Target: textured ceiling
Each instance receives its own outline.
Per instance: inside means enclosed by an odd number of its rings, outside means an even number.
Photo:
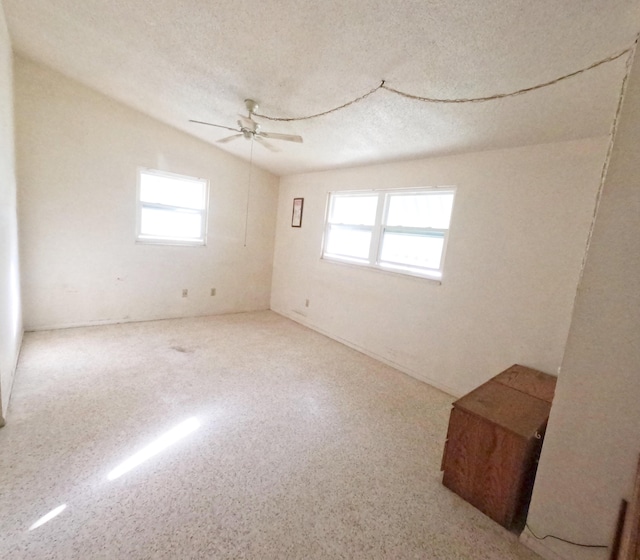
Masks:
[[[227,144],[214,144],[230,132],[187,122],[190,118],[234,127],[246,97],[259,101],[261,114],[290,117],[314,114],[344,103],[371,90],[384,78],[390,86],[415,95],[452,98],[484,96],[531,86],[577,70],[630,46],[640,30],[640,0],[325,0],[321,2],[291,0],[2,0],[15,50],[124,103],[248,160],[250,143],[241,138]],[[407,99],[382,90],[332,115],[292,123],[262,122],[263,130],[303,135],[304,144],[278,142],[278,154],[255,145],[254,162],[277,175],[417,157],[566,140],[608,133],[625,69],[625,57],[559,84],[514,98],[463,105],[434,105]]]

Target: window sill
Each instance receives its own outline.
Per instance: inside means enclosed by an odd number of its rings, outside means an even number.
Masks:
[[[197,248],[201,248],[206,247],[206,242],[194,242],[174,240],[148,239],[144,239],[138,238],[134,241],[138,245],[172,246],[190,247]]]
[[[384,275],[403,278],[423,282],[437,286],[442,285],[442,279],[422,275],[406,271],[383,268],[364,264],[354,263],[347,261],[325,257],[320,257],[321,262],[333,265],[337,265],[353,269],[369,271]]]

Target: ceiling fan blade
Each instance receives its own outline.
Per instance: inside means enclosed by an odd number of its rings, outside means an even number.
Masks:
[[[218,142],[216,143],[226,143],[236,138],[242,137],[244,135],[241,133],[239,134],[237,134],[226,137],[216,141]]]
[[[197,123],[215,127],[221,128],[229,130],[236,132],[241,132],[241,130],[225,126],[201,121],[193,120],[189,120],[189,122]]]
[[[266,148],[273,152],[278,152],[279,150],[274,146],[265,140],[259,135],[255,134],[257,135],[254,135],[255,140]]]
[[[263,137],[273,139],[301,143],[303,142],[303,138],[301,136],[295,135],[282,134],[278,133],[264,132],[260,131],[258,134]]]

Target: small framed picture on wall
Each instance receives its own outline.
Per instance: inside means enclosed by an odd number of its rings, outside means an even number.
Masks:
[[[302,222],[302,218],[304,198],[293,198],[292,222],[292,227],[301,227]]]

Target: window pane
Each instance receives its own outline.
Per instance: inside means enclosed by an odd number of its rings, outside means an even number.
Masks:
[[[331,254],[344,256],[361,259],[368,260],[371,241],[371,230],[360,229],[333,225],[329,228],[327,241],[325,250],[325,254]]]
[[[442,253],[444,245],[444,234],[430,235],[425,235],[389,232],[384,232],[383,237],[381,256],[381,263],[398,264],[434,269],[439,269],[441,263]]]
[[[332,195],[330,222],[335,223],[372,226],[375,222],[377,209],[378,199],[378,195],[366,196]]]
[[[161,204],[165,205],[196,209],[204,209],[206,200],[205,193],[206,183],[203,181],[191,180],[187,178],[164,176],[150,173],[140,172],[140,200],[144,202]]]
[[[452,210],[453,198],[453,193],[436,193],[432,194],[390,194],[386,226],[397,226],[444,229],[448,229]]]
[[[183,239],[200,239],[202,234],[202,217],[200,213],[186,212],[175,210],[171,210],[143,207],[141,210],[141,228],[140,232],[142,236],[148,236],[159,237],[178,240]]]

